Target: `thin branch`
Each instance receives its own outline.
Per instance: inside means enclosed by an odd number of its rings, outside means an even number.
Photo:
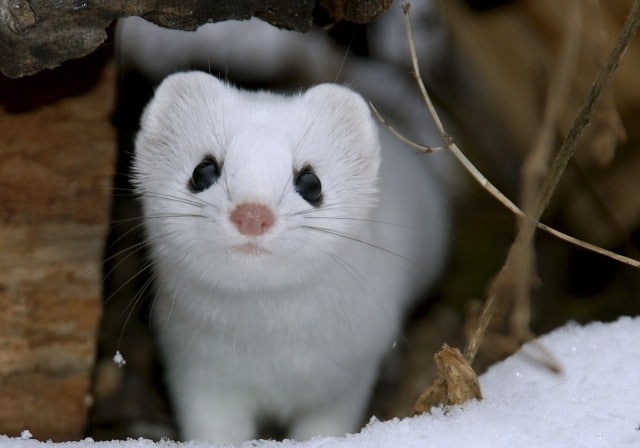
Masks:
[[[445,148],[439,147],[433,147],[415,142],[412,140],[406,137],[397,130],[384,118],[373,104],[372,102],[368,102],[370,107],[380,122],[397,138],[401,141],[419,151],[422,153],[430,153],[444,149]]]
[[[582,0],[573,0],[567,12],[567,24],[564,28],[561,47],[555,69],[551,71],[542,119],[533,145],[528,152],[521,169],[521,183],[520,206],[524,213],[529,216],[534,215],[536,204],[536,197],[547,173],[553,149],[553,143],[559,119],[569,94],[578,59],[580,44],[583,39],[583,21],[585,10]],[[513,304],[510,319],[510,331],[513,338],[520,343],[531,339],[530,322],[531,292],[533,279],[537,277],[535,248],[532,239],[523,242],[518,258],[514,260],[513,277],[513,293],[509,295]]]
[[[581,42],[583,16],[585,11],[581,0],[574,0],[568,13],[567,24],[562,42],[562,47],[558,57],[558,66],[551,78],[541,122],[534,144],[524,162],[522,172],[522,188],[520,202],[522,210],[529,215],[533,215],[535,211],[535,201],[537,193],[547,172],[558,121],[560,115],[571,90],[571,82],[575,72]]]
[[[372,108],[384,126],[406,143],[419,151],[426,153],[430,153],[437,150],[446,149],[452,152],[463,166],[479,184],[504,206],[510,211],[518,217],[535,224],[539,229],[548,233],[566,242],[574,245],[588,251],[596,253],[603,256],[611,258],[621,263],[640,269],[640,261],[625,256],[584,241],[560,231],[541,222],[535,222],[529,217],[514,203],[507,197],[484,176],[466,157],[457,145],[453,143],[444,148],[432,147],[415,142],[402,135],[398,131],[391,127],[387,121],[383,118],[375,108]]]
[[[430,114],[433,119],[438,130],[442,136],[447,147],[454,143],[454,140],[444,127],[431,100],[421,76],[413,31],[410,21],[409,14],[410,5],[406,0],[402,0],[402,6],[404,14],[405,26],[407,31],[413,70],[414,70],[414,76]]]

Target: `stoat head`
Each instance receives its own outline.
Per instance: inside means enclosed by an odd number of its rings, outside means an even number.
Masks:
[[[357,239],[359,231],[376,201],[376,186],[380,157],[377,130],[365,101],[353,91],[337,85],[323,84],[293,96],[238,90],[205,73],[188,72],[172,75],[164,80],[144,112],[136,142],[133,181],[142,200],[147,231],[154,261],[181,275],[230,287],[246,284],[261,288],[305,280],[305,276],[322,269],[349,240]]]

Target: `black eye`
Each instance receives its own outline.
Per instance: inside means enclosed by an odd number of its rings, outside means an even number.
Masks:
[[[194,168],[189,184],[189,188],[192,192],[197,193],[204,191],[216,182],[220,176],[220,167],[217,161],[212,157],[207,157]]]
[[[318,207],[322,201],[322,188],[320,180],[314,172],[309,168],[305,168],[298,173],[295,179],[295,189],[298,194],[313,206]]]

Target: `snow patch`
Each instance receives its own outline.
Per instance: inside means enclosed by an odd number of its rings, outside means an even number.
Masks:
[[[242,444],[241,448],[362,448],[401,447],[405,448],[488,447],[496,448],[505,447],[640,447],[640,318],[624,317],[613,323],[594,323],[584,326],[570,324],[538,339],[561,362],[562,374],[553,374],[534,363],[526,353],[536,348],[526,344],[519,352],[493,367],[479,379],[485,400],[449,409],[446,415],[439,409],[434,409],[432,414],[383,422],[373,419],[357,434],[340,437],[319,437],[303,442],[250,441]],[[25,430],[19,439],[0,436],[0,448],[215,448],[216,444],[194,441],[182,443],[168,441],[154,442],[143,439],[107,442],[84,441],[60,443],[40,442],[31,438],[31,434]]]
[[[120,368],[127,364],[125,359],[119,351],[120,350],[117,350],[113,358],[112,358],[114,363]]]

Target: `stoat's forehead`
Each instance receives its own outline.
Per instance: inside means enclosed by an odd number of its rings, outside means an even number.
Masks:
[[[301,127],[296,123],[295,116],[292,112],[291,102],[283,100],[280,96],[230,90],[211,104],[206,104],[206,99],[201,99],[197,120],[202,123],[200,136],[202,141],[195,145],[197,155],[209,151],[223,163],[227,174],[231,179],[241,174],[246,178],[267,176],[273,178],[283,175],[289,175],[294,164],[298,146],[301,142]]]
[[[271,197],[281,195],[284,188],[291,181],[294,149],[295,144],[287,133],[277,132],[273,129],[263,126],[255,126],[242,129],[228,136],[226,146],[223,150],[221,158],[227,185],[235,200],[259,200],[263,198],[254,196]]]

